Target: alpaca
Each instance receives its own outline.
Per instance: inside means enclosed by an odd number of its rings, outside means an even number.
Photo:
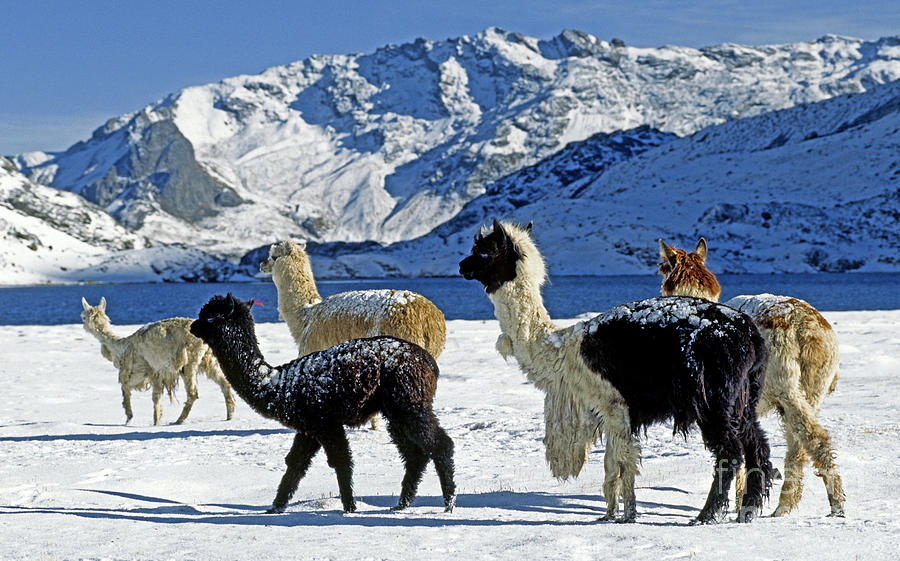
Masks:
[[[385,335],[389,335],[404,339],[422,347],[437,359],[443,350],[446,337],[444,314],[429,300],[420,294],[404,290],[369,290],[344,292],[322,299],[317,290],[308,255],[305,251],[305,242],[283,241],[270,246],[269,258],[260,264],[260,272],[271,274],[277,289],[279,314],[285,320],[298,347],[300,356],[325,349],[350,339]]]
[[[845,498],[840,477],[836,470],[830,435],[816,420],[825,397],[835,389],[839,371],[838,342],[832,327],[819,312],[805,301],[791,297],[762,294],[756,296],[740,295],[724,303],[747,314],[754,319],[767,344],[770,357],[762,393],[756,415],[763,416],[776,409],[782,419],[787,443],[785,462],[785,477],[778,504],[772,516],[784,516],[797,506],[801,497],[804,466],[810,456],[818,474],[824,481],[832,516],[843,516]],[[701,237],[703,248],[702,255],[672,248],[659,239],[661,260],[658,271],[664,276],[662,295],[694,295],[718,302],[720,290],[717,278],[705,267],[706,243]],[[739,503],[742,481],[740,477],[737,482]]]
[[[716,455],[716,470],[706,503],[693,523],[717,523],[726,511],[728,489],[742,460],[750,467],[745,502],[737,518],[741,523],[755,518],[772,478],[768,444],[754,414],[761,386],[766,356],[762,337],[747,316],[721,305],[690,297],[659,298],[621,305],[588,321],[561,330],[552,323],[539,293],[547,275],[543,260],[530,236],[531,227],[495,222],[477,234],[471,254],[459,263],[462,276],[480,281],[493,304],[502,331],[496,347],[503,357],[514,356],[529,380],[546,393],[544,409],[546,458],[555,477],[577,476],[586,460],[588,450],[603,430],[606,437],[604,493],[608,508],[602,520],[633,522],[636,517],[634,483],[641,450],[637,439],[641,428],[673,417],[675,430],[685,435],[693,423],[699,425],[705,445]],[[616,519],[619,496],[623,501],[623,517]]]
[[[228,420],[232,419],[234,408],[234,397],[230,386],[209,348],[189,332],[191,318],[170,318],[145,325],[127,337],[121,337],[112,332],[110,320],[106,313],[106,299],[102,296],[99,305],[93,307],[82,297],[82,318],[85,330],[93,335],[101,344],[101,354],[118,368],[127,425],[132,419],[131,390],[144,390],[152,386],[152,397],[154,406],[153,423],[158,426],[162,412],[160,399],[165,389],[172,400],[179,376],[183,379],[188,399],[175,425],[185,421],[198,395],[196,374],[199,370],[220,387],[225,399]]]
[[[404,290],[372,290],[350,291],[332,295],[323,301],[317,290],[309,258],[305,250],[305,241],[297,243],[285,240],[270,246],[269,258],[260,264],[260,272],[271,274],[277,289],[279,314],[287,323],[292,336],[298,346],[299,356],[322,350],[351,339],[384,335],[395,336],[421,346],[437,360],[445,346],[446,330],[444,315],[430,300],[419,294]],[[372,417],[371,428],[377,428],[377,417]]]
[[[238,394],[259,413],[297,431],[290,451],[285,458],[287,467],[269,513],[283,512],[319,448],[324,448],[329,464],[336,472],[344,512],[356,511],[352,487],[352,459],[344,426],[359,426],[378,411],[387,419],[388,433],[400,452],[406,469],[396,510],[403,510],[412,503],[429,458],[434,461],[441,487],[446,511],[452,511],[455,501],[453,442],[440,426],[432,408],[439,368],[431,355],[419,346],[404,340],[387,336],[350,340],[322,351],[311,353],[279,367],[266,363],[258,346],[251,311],[253,301],[244,302],[228,294],[215,296],[203,306],[190,331],[209,345]]]

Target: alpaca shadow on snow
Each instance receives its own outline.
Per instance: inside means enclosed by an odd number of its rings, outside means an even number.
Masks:
[[[289,429],[245,429],[239,430],[235,429],[201,430],[181,430],[170,432],[158,432],[140,431],[112,434],[92,434],[88,433],[78,434],[41,435],[0,437],[0,442],[30,442],[53,441],[142,441],[162,439],[182,439],[196,437],[206,437],[229,436],[237,437],[256,436],[264,436],[278,434],[293,434]]]
[[[39,513],[76,516],[81,518],[136,521],[166,524],[216,524],[295,527],[308,526],[408,527],[489,526],[565,526],[598,525],[597,516],[605,507],[601,504],[593,505],[578,504],[582,501],[596,501],[598,497],[591,495],[559,495],[540,492],[518,492],[501,491],[478,494],[463,494],[458,496],[459,509],[453,515],[438,511],[443,507],[443,498],[438,496],[419,496],[415,507],[402,515],[389,512],[397,498],[390,496],[360,496],[361,504],[380,508],[347,515],[342,513],[339,508],[319,508],[311,505],[322,504],[322,499],[309,499],[291,503],[292,508],[312,508],[316,510],[291,510],[276,516],[265,514],[266,505],[224,504],[215,503],[192,505],[169,499],[132,493],[92,489],[78,489],[85,492],[102,494],[142,502],[151,503],[155,506],[129,508],[49,507],[0,506],[0,514],[32,514]],[[569,521],[544,519],[471,519],[464,516],[466,509],[490,508],[528,513],[586,515],[586,519]],[[643,506],[679,510],[696,511],[690,506],[642,502]],[[675,522],[640,522],[649,526],[682,526]],[[688,514],[659,513],[659,516],[691,518]],[[420,508],[423,512],[420,517],[411,516]],[[214,512],[210,509],[220,509],[234,512]]]

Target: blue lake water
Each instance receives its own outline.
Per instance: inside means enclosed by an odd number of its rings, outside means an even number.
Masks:
[[[254,317],[261,322],[278,321],[276,290],[272,282],[241,283],[161,283],[20,286],[0,288],[1,325],[48,325],[80,323],[81,298],[85,297],[93,306],[104,295],[108,302],[107,312],[114,324],[139,324],[174,316],[195,317],[201,306],[214,294],[230,292],[244,299],[254,298],[265,305],[254,309]],[[832,274],[811,274],[735,275],[721,274],[718,278],[723,287],[722,302],[738,294],[776,293],[802,298],[823,311],[900,309],[900,273],[872,273]],[[546,306],[553,318],[571,318],[583,313],[604,311],[620,303],[659,295],[661,277],[653,275],[615,275],[606,276],[554,277],[545,287],[543,293]],[[447,319],[493,319],[493,308],[479,283],[457,278],[381,279],[318,281],[317,285],[323,297],[342,291],[378,288],[408,289],[422,294],[432,300],[444,313]]]

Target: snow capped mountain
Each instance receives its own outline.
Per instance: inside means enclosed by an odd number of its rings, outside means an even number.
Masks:
[[[110,120],[89,138],[61,153],[20,155],[14,161],[32,180],[83,195],[143,237],[160,242],[181,242],[234,259],[249,249],[280,238],[299,237],[321,242],[396,242],[421,236],[451,219],[498,180],[593,135],[646,126],[683,136],[709,126],[872,88],[900,77],[900,38],[870,42],[830,35],[808,43],[755,47],[728,44],[700,49],[668,46],[656,49],[636,48],[569,30],[548,41],[491,28],[475,36],[386,46],[370,54],[322,56],[177,92],[132,114]]]
[[[651,273],[658,259],[657,238],[690,249],[704,235],[710,245],[709,266],[717,272],[899,271],[900,263],[897,253],[900,225],[900,81],[860,94],[844,95],[828,100],[709,127],[691,136],[649,146],[570,183],[551,174],[534,175],[529,167],[489,187],[489,193],[470,202],[454,219],[422,238],[385,247],[345,248],[334,253],[313,248],[313,263],[319,275],[456,275],[458,260],[470,251],[472,235],[493,217],[535,223],[534,236],[554,274]],[[543,161],[538,169],[553,169],[564,151]],[[570,148],[584,151],[594,139]],[[515,189],[525,189],[534,194],[522,198]],[[491,198],[496,191],[506,195]]]
[[[215,280],[226,274],[234,274],[234,267],[197,249],[181,245],[161,245],[154,247],[151,242],[120,225],[108,214],[80,196],[34,183],[16,170],[12,162],[0,156],[0,268],[3,272],[0,284],[35,284],[49,281],[60,282],[157,280]]]

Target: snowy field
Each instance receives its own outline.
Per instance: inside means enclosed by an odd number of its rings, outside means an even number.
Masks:
[[[672,436],[670,427],[655,427],[643,440],[643,470],[637,481],[638,522],[629,526],[596,522],[604,512],[602,446],[595,448],[580,478],[565,483],[552,479],[543,457],[542,394],[526,382],[515,363],[505,363],[492,347],[500,328],[496,321],[449,321],[447,349],[438,361],[442,370],[436,402],[437,416],[456,444],[457,509],[444,514],[437,478],[430,465],[413,506],[402,513],[391,512],[403,473],[399,458],[384,429],[350,431],[359,512],[342,515],[334,474],[320,452],[284,514],[266,515],[281,476],[293,434],[256,414],[239,399],[234,420],[224,421],[225,408],[219,389],[205,378],[200,381],[200,397],[185,425],[153,427],[150,392],[134,393],[135,421],[126,427],[115,369],[100,356],[99,344],[78,326],[0,326],[0,559],[512,559],[895,559],[900,541],[896,493],[900,455],[900,310],[884,312],[826,312],[837,331],[841,347],[841,376],[835,393],[826,400],[820,419],[832,435],[847,497],[847,518],[829,518],[824,486],[808,467],[804,497],[798,510],[785,519],[762,518],[749,525],[686,526],[703,504],[712,476],[712,460],[695,431],[687,442]],[[260,344],[269,361],[278,364],[291,359],[294,346],[284,323],[258,324]],[[776,418],[763,421],[773,449],[772,463],[782,468],[785,444]],[[176,419],[182,404],[164,402],[164,423]],[[777,501],[780,480],[773,489],[769,512]],[[129,334],[135,326],[120,326],[118,333]]]

